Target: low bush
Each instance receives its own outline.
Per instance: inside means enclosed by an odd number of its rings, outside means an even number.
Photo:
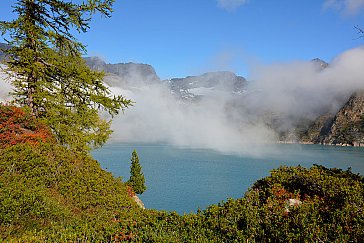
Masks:
[[[119,179],[101,169],[99,163],[84,153],[77,153],[56,143],[46,128],[25,111],[11,106],[0,106],[0,238],[5,241],[28,242],[120,242],[124,241],[137,242],[364,242],[364,178],[348,170],[330,169],[317,165],[309,169],[301,167],[281,167],[272,171],[270,176],[257,181],[241,199],[230,199],[193,214],[179,215],[177,213],[151,210],[143,210],[129,197],[130,189]]]
[[[0,104],[0,148],[2,148],[20,143],[28,143],[34,145],[38,145],[42,142],[50,141],[52,137],[50,130],[42,122],[38,121],[35,117],[31,115],[30,111],[26,109],[8,105],[4,105]]]
[[[127,187],[120,180],[115,178],[109,173],[101,169],[97,161],[85,155],[72,153],[62,146],[51,144],[46,144],[36,147],[25,143],[12,146],[0,150],[0,238],[9,240],[31,237],[39,237],[36,239],[49,240],[73,241],[81,239],[104,241],[112,238],[124,225],[128,225],[133,217],[141,213],[139,208],[127,194]],[[118,222],[114,219],[118,217]]]

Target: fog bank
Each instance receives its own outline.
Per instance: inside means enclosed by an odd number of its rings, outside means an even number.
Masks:
[[[144,83],[139,80],[130,80],[128,86],[111,87],[115,93],[122,94],[136,102],[134,106],[126,110],[125,114],[119,115],[114,119],[112,127],[114,131],[111,142],[138,143],[159,143],[196,148],[205,148],[217,150],[223,152],[257,156],[273,152],[267,146],[275,143],[278,138],[270,123],[273,117],[278,119],[279,130],[290,129],[302,119],[309,119],[313,120],[322,113],[335,113],[353,92],[364,88],[364,70],[361,66],[364,61],[364,48],[357,48],[343,53],[333,60],[328,67],[323,69],[320,63],[309,61],[302,61],[253,67],[251,71],[251,79],[244,92],[238,95],[220,88],[209,88],[209,92],[197,101],[189,102],[184,101],[172,94],[167,82],[153,83]]]
[[[155,73],[151,76],[146,76],[150,67],[135,68],[135,64],[127,64],[134,68],[129,68],[126,76],[110,75],[106,77],[105,82],[110,85],[110,89],[116,94],[120,94],[133,100],[135,104],[124,112],[115,117],[112,124],[113,133],[110,142],[137,143],[149,143],[168,144],[186,147],[211,149],[226,153],[254,156],[263,156],[268,153],[276,152],[274,145],[278,139],[278,132],[291,129],[304,120],[312,121],[320,115],[329,113],[334,114],[339,110],[353,92],[364,89],[364,48],[360,47],[345,52],[335,58],[327,67],[321,61],[300,61],[251,67],[249,81],[245,83],[236,83],[243,78],[236,79],[228,73],[218,72],[199,76],[197,81],[191,76],[185,84],[179,79],[175,79],[175,83],[171,84],[173,80],[161,81]],[[12,90],[10,84],[5,81],[5,75],[0,72],[0,102],[10,101],[8,93]],[[176,90],[171,90],[172,85]]]

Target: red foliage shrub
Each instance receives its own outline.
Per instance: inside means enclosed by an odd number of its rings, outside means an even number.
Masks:
[[[52,137],[51,133],[48,127],[44,124],[36,119],[30,112],[25,109],[20,108],[15,106],[7,105],[0,104],[0,148],[2,148],[20,143],[28,143],[35,146],[42,142],[49,141]]]
[[[132,188],[133,187],[127,186],[127,192],[130,198],[131,196],[131,198],[134,197],[136,195]]]

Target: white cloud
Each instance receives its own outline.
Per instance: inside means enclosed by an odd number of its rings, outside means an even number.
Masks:
[[[345,14],[349,15],[353,15],[357,14],[362,10],[364,9],[364,0],[325,0],[323,7],[323,9],[334,9]]]
[[[276,114],[281,118],[285,118],[282,129],[290,126],[303,118],[314,119],[320,114],[324,114],[328,112],[335,113],[355,90],[364,90],[364,71],[361,65],[364,61],[364,47],[358,48],[349,50],[336,57],[329,67],[323,70],[319,69],[317,63],[311,62],[299,62],[267,65],[258,67],[253,71],[251,76],[254,82],[251,82],[250,91],[255,95],[250,95],[249,100],[249,107],[256,111],[267,111]]]
[[[229,11],[232,11],[243,5],[248,3],[250,1],[248,0],[217,0],[218,4],[218,6]]]
[[[207,91],[208,95],[195,102],[184,102],[172,95],[167,83],[141,83],[136,80],[128,80],[133,86],[123,85],[122,80],[114,80],[112,90],[115,94],[122,94],[136,102],[134,106],[129,109],[122,115],[115,117],[112,127],[114,131],[112,138],[113,142],[170,144],[184,147],[213,149],[226,153],[230,153],[253,156],[262,156],[275,152],[271,145],[277,141],[277,135],[267,123],[275,120],[278,131],[284,131],[293,127],[303,119],[315,119],[319,114],[335,113],[347,100],[350,95],[355,91],[364,89],[364,70],[361,65],[364,61],[364,46],[344,52],[334,59],[327,68],[322,70],[317,63],[309,61],[301,62],[279,63],[261,66],[254,66],[251,75],[251,80],[242,96],[232,96],[230,92],[222,92],[221,87],[215,89],[215,95],[212,89],[199,89],[191,90],[196,92]],[[138,74],[131,77],[139,77]],[[226,82],[220,80],[222,84]]]
[[[243,154],[258,156],[262,155],[264,151],[268,151],[267,146],[270,146],[271,141],[276,141],[275,134],[262,123],[256,122],[251,122],[244,118],[244,114],[240,111],[232,109],[228,109],[229,105],[231,93],[216,92],[216,96],[211,97],[207,96],[199,102],[191,103],[182,102],[172,95],[168,87],[162,84],[158,85],[153,85],[145,84],[145,86],[128,90],[118,87],[112,87],[112,92],[122,94],[130,98],[136,102],[134,106],[126,111],[123,115],[115,117],[112,128],[114,131],[111,141],[129,143],[140,143],[171,144],[176,146],[212,149],[226,153]]]

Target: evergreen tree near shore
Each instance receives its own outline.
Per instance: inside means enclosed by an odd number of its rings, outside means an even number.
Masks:
[[[133,190],[136,194],[142,194],[146,189],[145,182],[145,178],[143,174],[141,165],[140,165],[138,156],[136,151],[135,149],[132,153],[131,161],[130,176],[130,177],[127,183]]]
[[[0,33],[11,48],[4,50],[6,57],[6,71],[14,88],[12,94],[16,104],[30,107],[33,116],[41,119],[48,125],[59,142],[64,145],[78,151],[86,151],[93,147],[97,147],[105,143],[111,133],[110,122],[100,117],[99,112],[106,111],[111,117],[130,105],[131,101],[121,96],[114,96],[102,81],[105,73],[91,70],[86,64],[82,57],[86,52],[85,46],[76,39],[73,32],[83,33],[89,29],[89,22],[95,13],[99,13],[103,16],[110,17],[114,0],[88,0],[84,2],[65,0],[16,0],[13,12],[17,14],[17,18],[11,21],[0,21]]]

